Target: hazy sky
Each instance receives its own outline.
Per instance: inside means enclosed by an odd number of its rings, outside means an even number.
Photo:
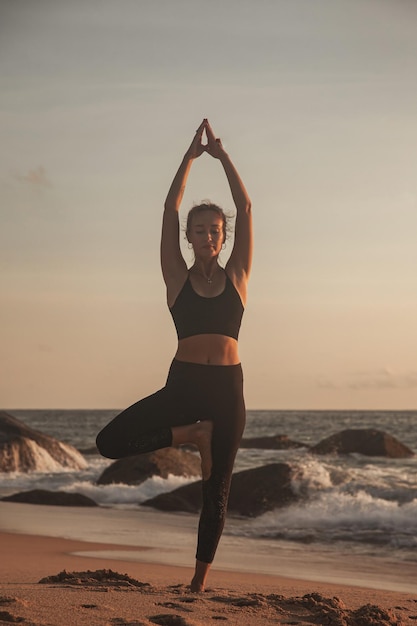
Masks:
[[[159,239],[163,202],[174,173],[202,118],[207,116],[232,157],[252,197],[256,237],[254,267],[240,340],[248,409],[417,409],[417,3],[413,0],[75,0],[0,0],[0,262],[0,405],[6,408],[122,408],[163,386],[176,343],[159,266]],[[210,198],[229,210],[234,206],[220,164],[204,154],[193,166],[183,204],[182,218],[194,201]]]

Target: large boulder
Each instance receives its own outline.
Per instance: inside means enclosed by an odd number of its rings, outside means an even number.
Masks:
[[[43,471],[59,471],[66,468],[78,470],[87,468],[87,464],[84,458],[75,447],[33,429],[18,420],[4,411],[0,411],[0,472],[28,472],[36,470]]]
[[[274,450],[283,450],[297,448],[307,447],[306,444],[289,439],[287,435],[283,435],[277,434],[278,435],[248,438],[241,439],[240,447],[243,448],[263,449]]]
[[[201,464],[199,456],[190,452],[174,448],[165,448],[156,451],[136,456],[121,459],[116,461],[106,468],[99,478],[97,484],[102,484],[122,483],[132,485],[139,485],[147,479],[153,476],[159,476],[166,479],[170,475],[189,477],[197,477],[201,475]]]
[[[275,463],[250,469],[233,474],[228,505],[228,511],[234,514],[252,517],[258,516],[268,511],[288,505],[300,499],[291,489],[291,467],[284,463]],[[171,492],[159,495],[142,503],[144,505],[167,511],[179,511],[197,513],[202,507],[202,482],[198,481],[189,485],[183,486]]]
[[[414,456],[413,451],[399,441],[394,437],[385,432],[374,429],[348,429],[335,434],[323,440],[309,450],[316,454],[344,454],[357,453],[368,456],[379,456],[393,458],[408,458]]]
[[[257,516],[274,509],[284,507],[298,500],[298,496],[293,491],[291,485],[292,470],[291,466],[285,463],[274,463],[238,472],[233,475],[231,490],[229,498],[229,510],[234,513],[250,517]]]
[[[84,495],[79,493],[55,492],[44,490],[29,490],[31,491],[22,492],[1,498],[2,501],[34,504],[60,506],[87,507],[93,507],[98,506],[96,502]]]

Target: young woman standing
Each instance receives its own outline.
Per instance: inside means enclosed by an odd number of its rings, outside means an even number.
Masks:
[[[191,591],[204,591],[207,576],[224,526],[233,465],[245,425],[245,409],[243,393],[243,378],[238,351],[238,336],[246,299],[252,256],[252,234],[251,203],[245,188],[229,156],[205,119],[198,128],[174,178],[165,201],[161,242],[161,265],[167,292],[167,302],[177,330],[178,347],[170,368],[165,387],[131,406],[116,417],[97,436],[97,446],[102,455],[111,458],[122,458],[165,447],[191,443],[197,446],[201,455],[203,502],[199,525],[195,572],[191,584]],[[186,236],[194,254],[194,264],[188,269],[180,248],[179,210],[192,163],[204,153],[220,161],[229,183],[236,210],[233,250],[224,268],[219,263],[219,255],[226,240],[226,215],[216,204],[206,203],[193,207],[188,214]],[[208,143],[201,143],[205,131]]]

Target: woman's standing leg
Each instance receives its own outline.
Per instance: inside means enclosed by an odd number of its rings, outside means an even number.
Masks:
[[[192,591],[203,591],[210,566],[213,560],[224,526],[227,510],[227,506],[235,458],[241,439],[245,424],[245,408],[243,396],[243,380],[240,366],[231,366],[221,372],[217,371],[224,374],[222,384],[217,383],[211,387],[217,389],[214,398],[217,404],[210,407],[212,411],[216,410],[212,440],[212,469],[210,478],[202,482],[203,496],[203,505],[200,517],[196,558],[196,570],[191,585]]]

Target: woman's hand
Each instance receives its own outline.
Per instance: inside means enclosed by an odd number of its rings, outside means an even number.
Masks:
[[[207,122],[205,118],[197,130],[193,139],[186,153],[186,157],[193,159],[198,158],[206,149],[206,145],[202,145],[202,139],[203,133],[206,128]]]
[[[208,121],[209,120],[205,120],[206,123],[205,128],[208,141],[207,145],[203,148],[214,158],[219,159],[226,154],[226,153],[219,138],[216,138],[210,125]]]

